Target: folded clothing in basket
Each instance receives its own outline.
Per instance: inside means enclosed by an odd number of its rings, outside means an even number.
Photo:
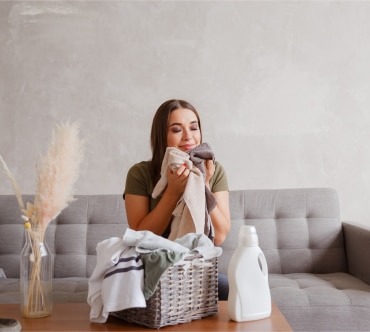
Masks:
[[[222,248],[214,246],[213,242],[204,234],[193,233],[189,233],[173,241],[167,239],[156,235],[150,231],[135,231],[128,228],[122,238],[126,245],[135,247],[137,252],[142,253],[146,253],[162,249],[171,250],[185,254],[184,259],[189,255],[199,254],[205,259],[210,259],[215,257],[219,257],[222,253]]]
[[[209,238],[203,234],[190,233],[173,241],[164,238],[156,235],[150,231],[135,231],[128,228],[124,235],[123,240],[126,244],[135,247],[137,252],[142,253],[141,258],[143,262],[145,271],[144,290],[143,290],[146,301],[154,293],[161,276],[169,266],[179,264],[183,265],[190,264],[189,259],[195,256],[202,259],[203,261],[218,257],[222,254],[222,248],[214,246],[213,242]]]
[[[122,239],[115,237],[99,242],[97,246],[97,263],[89,280],[89,286],[87,302],[91,306],[90,315],[90,321],[102,323],[106,322],[110,312],[123,310],[134,307],[141,308],[146,307],[146,301],[154,292],[161,276],[170,266],[180,264],[190,264],[188,259],[196,255],[198,259],[203,260],[219,257],[223,249],[214,246],[212,242],[203,234],[190,233],[174,241],[168,240],[149,231],[134,231],[128,228]]]

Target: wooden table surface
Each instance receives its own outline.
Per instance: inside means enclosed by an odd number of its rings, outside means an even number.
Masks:
[[[53,305],[53,311],[51,315],[41,318],[25,318],[20,315],[20,304],[0,304],[0,317],[5,318],[13,318],[19,320],[22,325],[22,332],[31,331],[78,331],[80,332],[87,331],[153,331],[157,330],[141,326],[127,323],[114,317],[110,317],[107,322],[102,324],[96,323],[91,323],[89,320],[90,307],[85,303],[58,303]],[[163,327],[159,330],[164,332],[177,331],[204,331],[206,330],[214,332],[219,331],[291,331],[291,328],[285,318],[277,307],[273,303],[271,316],[267,318],[259,320],[239,323],[229,320],[226,301],[219,301],[219,314],[187,323]]]

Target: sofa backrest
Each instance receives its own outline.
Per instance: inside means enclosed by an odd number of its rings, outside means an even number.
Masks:
[[[123,199],[121,195],[76,195],[75,200],[47,227],[46,240],[47,244],[54,256],[54,277],[89,277],[92,273],[96,263],[96,246],[98,242],[111,237],[122,237],[127,226]],[[0,195],[0,267],[4,269],[7,278],[19,278],[19,255],[24,244],[24,229],[20,213],[15,196],[9,195]],[[33,202],[33,197],[25,194],[24,201]]]
[[[226,272],[228,263],[237,244],[237,237],[241,225],[255,225],[259,239],[259,244],[265,255],[270,273],[320,273],[343,272],[347,270],[341,221],[340,222],[338,197],[336,190],[325,188],[311,188],[307,189],[250,190],[230,191],[230,207],[232,223],[232,228],[227,238],[222,246],[224,250],[222,259],[218,270]]]
[[[339,214],[339,205],[336,191],[331,189],[282,189],[278,190],[243,190],[230,192],[230,204],[232,228],[222,247],[224,252],[219,261],[219,271],[226,273],[231,256],[235,249],[240,225],[255,225],[258,233],[260,245],[265,254],[270,272],[277,273],[309,272],[314,273],[324,273],[346,271],[346,262],[343,244],[343,237]],[[122,195],[77,195],[75,200],[48,226],[46,237],[47,244],[54,255],[54,277],[90,277],[96,263],[96,247],[97,243],[110,237],[122,237],[128,225]],[[19,255],[24,243],[24,232],[23,223],[15,196],[11,195],[0,195],[0,268],[3,268],[8,278],[19,277]],[[24,201],[33,202],[33,197],[25,194]]]

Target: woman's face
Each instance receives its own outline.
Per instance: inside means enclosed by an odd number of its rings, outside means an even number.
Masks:
[[[197,117],[195,113],[191,110],[183,108],[171,111],[168,123],[167,136],[167,147],[174,147],[186,152],[192,149],[197,146],[201,143],[201,134]]]

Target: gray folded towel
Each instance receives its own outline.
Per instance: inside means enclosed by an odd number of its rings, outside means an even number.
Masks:
[[[203,175],[205,175],[205,174],[204,160],[215,160],[214,154],[211,147],[208,143],[203,143],[188,152],[191,160],[195,166],[199,168]]]

